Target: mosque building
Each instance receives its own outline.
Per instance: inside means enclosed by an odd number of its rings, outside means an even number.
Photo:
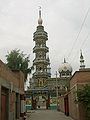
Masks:
[[[66,63],[66,59],[64,57],[64,61],[59,68],[58,73],[59,71],[59,77],[57,77],[57,72],[56,74],[56,78],[51,78],[51,71],[49,55],[49,49],[46,44],[46,43],[48,39],[48,35],[46,31],[44,31],[43,21],[41,17],[41,9],[39,9],[39,14],[38,25],[36,30],[33,35],[33,40],[35,43],[35,47],[33,48],[33,52],[35,55],[35,59],[33,60],[33,64],[34,72],[32,76],[33,83],[32,84],[28,90],[27,93],[27,97],[29,92],[30,96],[31,94],[31,99],[32,103],[31,107],[32,109],[36,109],[45,107],[47,109],[57,109],[58,97],[64,95],[69,89],[69,81],[72,75],[72,69],[71,65],[67,62]]]

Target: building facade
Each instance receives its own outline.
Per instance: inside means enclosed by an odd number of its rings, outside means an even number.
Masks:
[[[75,102],[77,100],[77,96],[76,92],[78,89],[82,89],[87,83],[89,86],[90,82],[90,69],[85,68],[85,69],[77,71],[74,73],[70,81],[70,90],[68,94],[69,100],[69,115],[76,120],[85,120],[85,113],[83,105],[80,104]]]
[[[0,120],[19,120],[19,119],[23,120],[24,118],[24,111],[25,113],[24,108],[24,76],[22,72],[18,71],[11,71],[0,59]]]
[[[76,120],[86,120],[85,115],[85,109],[83,105],[75,102],[76,100],[77,102],[77,95],[76,91],[79,89],[84,89],[82,88],[86,85],[90,85],[90,68],[85,68],[84,59],[83,54],[82,56],[82,52],[81,50],[80,61],[80,67],[79,71],[76,71],[73,75],[70,80],[70,89],[68,94],[69,102],[69,115]]]

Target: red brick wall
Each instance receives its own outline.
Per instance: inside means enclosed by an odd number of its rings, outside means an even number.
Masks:
[[[18,83],[20,89],[23,90],[24,90],[24,74],[20,71],[13,71],[13,72],[18,80],[19,80]]]
[[[69,101],[69,114],[73,119],[78,120],[79,120],[79,115],[78,104],[75,104],[75,88],[73,88],[68,95]]]
[[[0,77],[11,83],[12,82],[14,86],[15,86],[21,89],[22,90],[24,90],[24,77],[22,73],[22,72],[17,71],[17,73],[12,72],[0,59]],[[16,76],[16,74],[17,74],[17,75]]]
[[[72,77],[70,81],[70,89],[72,87],[77,83],[85,83],[90,82],[90,71],[79,71],[75,72],[75,73]]]
[[[76,120],[85,120],[85,112],[83,106],[81,104],[77,105],[79,104],[75,104],[75,90],[76,92],[78,88],[81,88],[86,84],[90,83],[90,71],[78,71],[76,72],[75,72],[70,81],[70,86],[69,101],[69,108],[70,116],[71,116]]]

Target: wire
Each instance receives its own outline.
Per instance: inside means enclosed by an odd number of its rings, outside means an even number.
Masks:
[[[79,31],[73,44],[70,52],[69,53],[67,58],[69,58],[75,46],[75,44],[77,41],[79,37],[83,27],[89,13],[90,9],[90,7],[89,7],[88,11],[87,11],[83,21],[82,23]]]
[[[82,49],[82,48],[85,44],[85,43],[89,37],[90,35],[90,33],[88,33],[88,34],[82,43],[80,48]]]
[[[85,43],[89,37],[90,33],[88,33],[88,35],[86,37],[83,41],[80,47],[81,50],[84,44],[85,46]],[[72,64],[73,60],[74,62],[76,57],[78,52],[78,50],[77,53],[76,53],[71,61]]]

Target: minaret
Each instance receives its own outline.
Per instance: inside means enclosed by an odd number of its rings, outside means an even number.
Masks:
[[[85,68],[84,59],[83,54],[82,56],[82,51],[81,49],[80,58],[80,69],[84,69]]]
[[[35,43],[35,47],[33,49],[33,53],[35,53],[35,59],[33,61],[33,65],[35,69],[35,71],[33,75],[34,83],[34,88],[41,88],[45,87],[43,88],[47,87],[47,81],[48,77],[52,76],[50,75],[52,74],[48,74],[48,70],[47,69],[48,65],[50,65],[50,61],[46,58],[48,57],[46,57],[49,51],[49,49],[46,45],[46,40],[47,42],[48,38],[47,32],[44,31],[44,27],[42,25],[43,21],[41,17],[41,7],[39,10],[39,14],[38,25],[36,31],[35,33],[34,31],[33,38],[33,39]]]

